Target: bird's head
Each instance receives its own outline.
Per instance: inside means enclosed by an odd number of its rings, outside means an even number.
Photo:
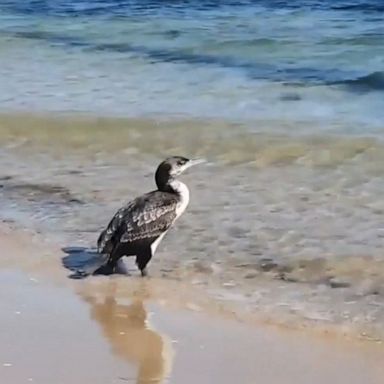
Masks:
[[[158,166],[155,177],[157,186],[160,188],[163,185],[167,184],[171,180],[175,178],[181,174],[189,168],[195,165],[205,162],[205,159],[190,159],[180,156],[174,156],[166,159]]]

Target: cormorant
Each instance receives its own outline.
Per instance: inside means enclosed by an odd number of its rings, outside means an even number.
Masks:
[[[189,159],[179,156],[173,156],[161,162],[156,171],[155,178],[157,189],[134,199],[118,210],[108,225],[101,233],[97,242],[98,253],[104,256],[94,264],[93,271],[78,271],[87,274],[98,272],[107,274],[113,272],[119,259],[124,256],[136,256],[136,263],[143,277],[147,275],[147,265],[153,256],[159,244],[172,225],[184,212],[189,202],[189,190],[185,184],[175,178],[192,166],[204,162],[204,159]]]

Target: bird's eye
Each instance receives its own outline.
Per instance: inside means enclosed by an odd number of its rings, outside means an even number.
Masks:
[[[181,166],[184,164],[184,161],[180,160],[179,159],[177,163],[180,167]]]

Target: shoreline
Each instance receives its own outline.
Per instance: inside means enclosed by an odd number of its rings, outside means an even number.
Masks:
[[[0,240],[11,248],[5,247],[5,254],[13,257],[2,257],[0,261],[0,269],[19,270],[32,276],[32,280],[40,279],[56,286],[69,288],[79,295],[83,292],[103,292],[109,279],[121,287],[113,290],[122,298],[128,299],[140,295],[141,287],[145,285],[145,298],[156,304],[171,310],[203,313],[214,318],[238,322],[251,327],[264,327],[272,331],[308,336],[314,339],[344,343],[358,346],[371,345],[381,348],[383,344],[383,340],[350,328],[345,328],[338,324],[328,324],[317,321],[298,321],[296,316],[279,320],[276,315],[263,312],[251,311],[247,308],[242,308],[242,303],[233,298],[220,299],[210,293],[211,287],[195,285],[190,279],[183,281],[179,278],[163,277],[155,275],[143,280],[139,275],[134,267],[129,268],[129,259],[125,259],[124,268],[128,271],[128,275],[122,275],[117,274],[107,277],[90,276],[84,279],[71,279],[71,271],[62,266],[62,260],[68,255],[49,240],[43,238],[40,234],[14,224],[4,223],[0,224]],[[25,253],[25,248],[32,246],[34,258],[14,258],[14,252],[20,256]]]
[[[348,342],[335,338],[323,337],[271,327],[256,322],[240,321],[212,310],[212,308],[194,303],[195,293],[189,290],[188,284],[175,283],[156,278],[144,279],[133,277],[91,277],[85,280],[72,281],[66,277],[58,259],[51,256],[58,251],[48,243],[42,244],[38,235],[16,231],[2,224],[0,228],[0,238],[4,251],[10,258],[1,260],[2,291],[7,293],[3,300],[4,312],[0,325],[4,332],[0,332],[0,377],[10,384],[17,384],[29,381],[46,384],[59,374],[61,384],[75,384],[76,380],[95,383],[129,381],[140,383],[150,379],[158,383],[168,382],[205,383],[217,382],[230,383],[236,378],[244,382],[251,382],[256,377],[263,377],[270,384],[282,384],[287,380],[300,384],[311,382],[319,384],[336,377],[339,383],[381,383],[384,369],[380,363],[384,355],[383,345]],[[51,362],[49,370],[38,361]],[[236,362],[232,351],[237,348]],[[12,348],[9,331],[12,326]],[[20,355],[20,349],[26,352]]]

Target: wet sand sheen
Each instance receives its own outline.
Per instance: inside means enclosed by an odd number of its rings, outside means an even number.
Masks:
[[[8,384],[15,384],[31,382],[46,384],[54,382],[63,384],[90,383],[98,384],[127,382],[146,383],[232,383],[236,381],[249,384],[257,382],[276,384],[291,382],[299,384],[333,382],[353,384],[374,384],[382,382],[384,375],[382,364],[384,352],[380,346],[347,344],[327,341],[287,332],[275,332],[265,327],[254,327],[192,311],[168,309],[151,299],[153,287],[151,280],[133,279],[133,292],[122,292],[122,278],[96,278],[73,283],[66,279],[56,259],[39,260],[37,256],[42,250],[30,236],[30,248],[26,249],[23,242],[15,243],[17,239],[28,239],[29,235],[5,234],[0,235],[4,252],[14,260],[12,268],[5,269],[3,262],[0,277],[2,284],[1,296],[2,314],[0,322],[0,380]],[[166,299],[171,300],[175,293],[170,292]],[[34,258],[34,262],[28,263],[30,257]]]

